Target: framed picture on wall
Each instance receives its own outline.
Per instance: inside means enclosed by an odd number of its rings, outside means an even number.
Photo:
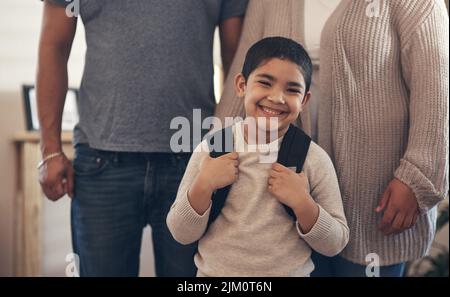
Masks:
[[[36,94],[36,90],[34,86],[30,85],[23,85],[23,95],[25,111],[26,126],[28,131],[39,130],[39,125],[37,109]],[[67,93],[63,112],[62,123],[62,131],[72,131],[74,127],[78,122],[79,119],[77,107],[78,93],[77,89],[69,88]]]

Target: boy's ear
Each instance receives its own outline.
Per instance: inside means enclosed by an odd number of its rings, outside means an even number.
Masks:
[[[306,106],[307,102],[308,103],[311,96],[311,92],[309,90],[306,95],[304,97],[301,103],[302,108]]]
[[[235,88],[237,95],[239,98],[243,98],[245,97],[246,81],[242,73],[240,73],[236,75],[235,80]]]

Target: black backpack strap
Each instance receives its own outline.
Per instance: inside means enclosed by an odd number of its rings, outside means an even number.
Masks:
[[[233,135],[232,126],[223,129],[218,131],[214,133],[207,138],[208,145],[210,150],[210,157],[215,158],[219,157],[226,154],[233,152]],[[220,215],[221,211],[225,204],[226,199],[231,188],[231,185],[228,186],[215,191],[212,197],[212,204],[210,213],[208,221],[208,227],[214,222],[216,218]],[[217,143],[218,140],[221,143]]]
[[[303,170],[303,167],[311,141],[310,137],[300,129],[292,125],[291,124],[283,139],[278,155],[277,162],[286,167],[296,167],[296,172],[299,173]],[[215,158],[222,156],[233,151],[233,137],[232,128],[231,126],[214,133],[207,138],[209,149],[210,147],[210,157]],[[212,197],[212,204],[208,222],[208,228],[220,214],[225,204],[231,185],[217,190]],[[283,204],[284,207],[289,215],[296,220],[296,216],[291,208]],[[219,139],[221,143],[215,143]]]
[[[277,162],[286,167],[296,167],[296,173],[300,173],[303,169],[303,167],[311,142],[311,138],[305,133],[300,129],[294,126],[295,125],[290,125],[287,132],[284,137],[279,151],[278,156]],[[292,218],[296,219],[294,211],[289,207],[283,204],[283,205],[287,212]]]

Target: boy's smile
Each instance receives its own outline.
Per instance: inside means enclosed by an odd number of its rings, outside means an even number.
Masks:
[[[237,92],[239,97],[244,97],[244,104],[246,117],[259,118],[263,118],[267,119],[265,127],[258,127],[258,130],[262,129],[268,132],[276,127],[270,127],[270,122],[277,122],[278,137],[282,137],[288,129],[290,124],[295,122],[310,96],[309,91],[305,96],[305,81],[299,66],[291,61],[277,58],[273,58],[266,61],[254,70],[246,81],[241,73],[236,78],[236,84]]]

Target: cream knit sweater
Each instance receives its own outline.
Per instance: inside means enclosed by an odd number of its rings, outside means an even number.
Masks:
[[[371,2],[355,0],[344,0],[329,19],[322,35],[320,65],[321,88],[319,118],[319,143],[330,155],[336,168],[350,231],[350,242],[341,255],[348,260],[365,265],[365,257],[370,253],[378,253],[381,265],[388,265],[418,258],[427,253],[435,234],[436,204],[444,198],[448,191],[448,116],[449,44],[448,17],[443,0],[379,0],[380,7],[379,16],[370,17],[365,13]],[[250,1],[243,34],[231,73],[240,71],[245,49],[262,37],[279,35],[301,40],[302,30],[294,20],[302,16],[302,1],[281,0],[277,1]],[[422,214],[414,227],[398,235],[384,236],[377,228],[381,217],[374,211],[385,188],[395,176],[412,188],[418,200]],[[243,113],[242,105],[234,99],[232,83],[227,82],[222,100],[217,109],[217,116],[234,116]]]
[[[380,1],[379,16],[369,17],[366,13],[369,2],[344,0],[329,20],[322,33],[321,65],[322,69],[321,78],[322,94],[319,118],[319,143],[330,155],[336,167],[345,209],[350,229],[350,243],[342,254],[345,259],[361,264],[365,263],[365,256],[370,253],[378,253],[383,266],[418,258],[427,253],[435,234],[436,204],[444,198],[448,191],[448,132],[449,26],[447,12],[443,0],[402,0]],[[418,201],[422,214],[414,227],[398,235],[384,236],[377,228],[381,217],[374,211],[387,185],[395,176],[412,189]]]

